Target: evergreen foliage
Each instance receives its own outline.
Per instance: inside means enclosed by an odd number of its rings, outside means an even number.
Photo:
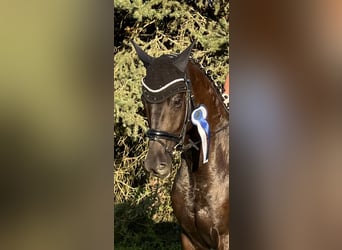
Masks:
[[[132,39],[151,56],[181,52],[195,39],[197,42],[192,54],[193,58],[203,65],[206,70],[210,71],[216,81],[223,84],[225,77],[228,72],[229,50],[228,51],[229,39],[228,35],[229,25],[228,19],[229,13],[229,0],[177,0],[149,0],[114,0],[114,7],[114,147],[114,169],[115,223],[115,246],[122,249],[179,249],[179,244],[170,243],[168,248],[165,240],[155,231],[160,223],[175,223],[173,216],[169,198],[172,178],[165,181],[149,178],[143,170],[142,161],[146,155],[147,141],[143,136],[147,126],[141,101],[141,80],[145,73],[145,70],[130,42]],[[140,220],[141,232],[149,232],[155,239],[143,239],[138,231],[132,229],[132,224],[136,225]],[[145,246],[139,245],[139,241],[147,241],[153,245]],[[176,235],[180,232],[173,230],[172,234]],[[171,233],[166,233],[173,239]],[[118,246],[117,242],[122,242]]]

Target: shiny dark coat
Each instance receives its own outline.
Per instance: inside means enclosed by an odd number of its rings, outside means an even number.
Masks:
[[[185,75],[191,80],[191,90],[194,97],[194,105],[204,104],[208,111],[208,121],[211,131],[209,160],[207,164],[202,164],[202,151],[192,147],[182,152],[181,166],[178,171],[174,183],[171,196],[174,213],[182,228],[181,240],[183,249],[229,249],[229,243],[229,161],[229,132],[228,125],[229,115],[215,86],[198,65],[188,60],[192,45],[176,58],[164,56],[157,58],[153,58],[149,56],[133,43],[139,57],[144,63],[147,72],[146,77],[151,81],[165,83]],[[181,92],[167,98],[159,103],[150,103],[143,97],[144,104],[150,128],[169,132],[175,134],[180,133],[184,124],[186,104],[185,93]],[[172,164],[171,150],[177,142],[165,139],[149,141],[149,151],[145,163],[145,168],[153,174],[162,178],[169,175]],[[184,145],[191,139],[194,143],[200,140],[196,127],[188,121]]]

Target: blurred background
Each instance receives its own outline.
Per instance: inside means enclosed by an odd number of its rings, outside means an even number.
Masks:
[[[150,1],[126,1],[116,0],[114,4],[114,145],[114,173],[115,249],[180,249],[180,229],[173,215],[170,200],[170,192],[178,164],[177,159],[171,176],[165,180],[149,177],[143,168],[143,161],[147,152],[147,141],[144,137],[144,133],[147,129],[141,102],[141,80],[145,74],[145,69],[142,62],[140,62],[130,42],[132,39],[151,56],[157,57],[163,54],[172,54],[182,52],[193,40],[197,42],[191,56],[197,60],[218,84],[222,86],[229,69],[229,20],[229,2],[225,0],[207,1],[193,1],[189,0],[173,1],[154,0]]]
[[[32,1],[0,1],[0,36],[1,40],[0,53],[0,158],[0,248],[8,250],[27,249],[43,250],[50,249],[110,249],[113,244],[113,195],[112,191],[113,133],[113,6],[112,2],[100,4],[96,1],[64,1],[50,2],[36,0]]]
[[[231,218],[230,245],[232,249],[284,249],[288,250],[325,249],[342,249],[341,233],[342,229],[342,159],[341,154],[342,142],[341,138],[342,62],[342,2],[338,0],[325,1],[321,0],[309,1],[278,1],[270,0],[250,1],[236,1],[231,3],[230,76],[230,121],[230,211]]]

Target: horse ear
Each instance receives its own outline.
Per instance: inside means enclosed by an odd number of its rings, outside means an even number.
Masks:
[[[146,53],[132,40],[133,41],[131,41],[138,55],[139,59],[143,62],[145,67],[148,67],[152,62],[153,61],[153,57],[150,56]]]
[[[175,60],[174,64],[181,72],[185,72],[186,67],[188,63],[189,57],[193,47],[195,45],[195,41],[193,41],[191,45],[180,54],[179,54]]]

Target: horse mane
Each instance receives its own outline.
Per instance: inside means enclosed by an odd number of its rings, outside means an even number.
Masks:
[[[211,70],[206,70],[205,68],[198,60],[191,57],[190,56],[190,61],[194,64],[199,67],[199,68],[205,75],[210,81],[211,84],[213,88],[216,92],[220,99],[227,112],[229,112],[229,103],[227,104],[226,105],[225,98],[223,95],[224,93],[223,84],[219,84],[216,80],[217,78],[213,75]]]
[[[210,70],[206,70],[204,66],[196,59],[192,57],[190,57],[190,62],[199,67],[199,68],[205,75],[210,81],[211,84],[214,90],[215,90],[227,112],[229,112],[229,103],[226,103],[225,100],[224,93],[223,84],[219,84],[216,80],[217,78],[211,73],[214,73]],[[174,53],[172,54],[171,54],[166,55],[170,58],[174,58],[179,54]]]
[[[201,70],[211,82],[217,91],[221,94],[224,92],[223,88],[223,84],[218,84],[216,80],[216,77],[214,77],[213,72],[210,70],[206,70],[204,66],[196,59],[192,58],[190,58],[190,61],[194,64],[198,66]]]

